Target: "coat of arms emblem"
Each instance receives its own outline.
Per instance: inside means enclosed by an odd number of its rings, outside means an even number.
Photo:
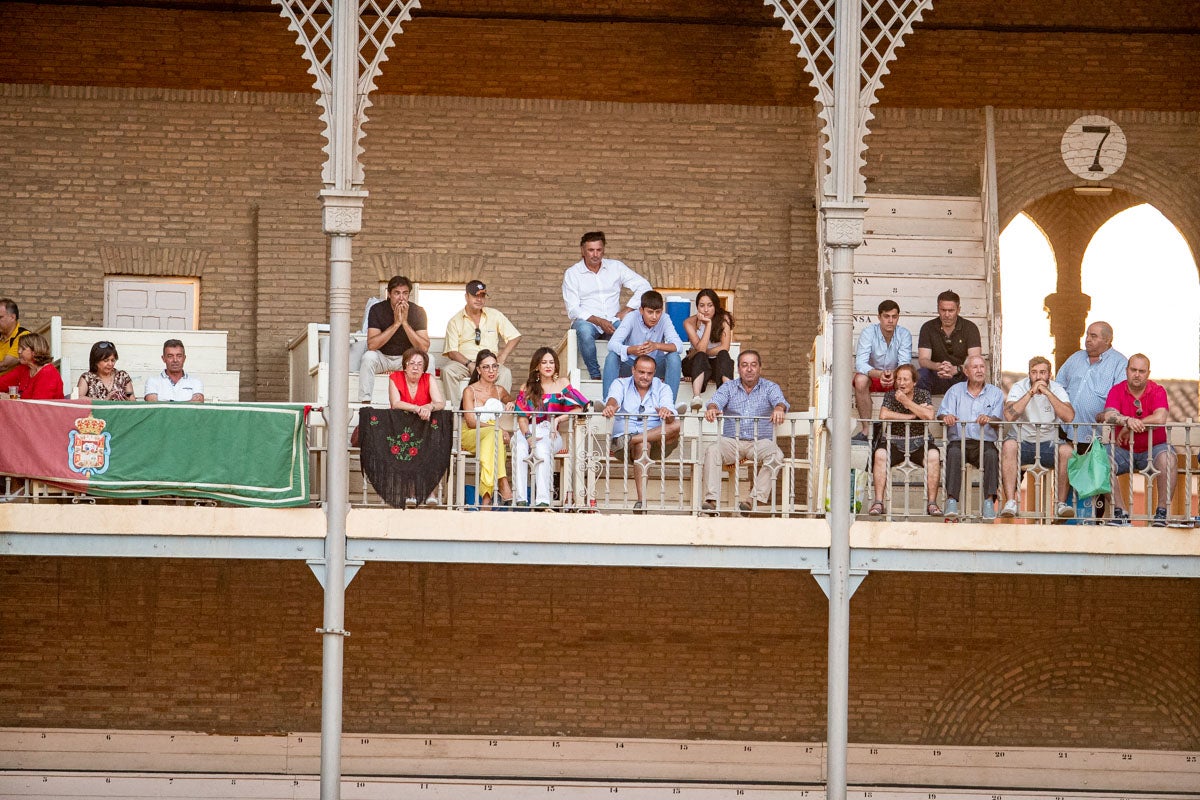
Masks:
[[[109,467],[110,444],[111,434],[104,432],[106,421],[90,416],[75,420],[75,430],[70,431],[68,452],[70,457],[69,467],[73,471],[88,476],[104,473]]]

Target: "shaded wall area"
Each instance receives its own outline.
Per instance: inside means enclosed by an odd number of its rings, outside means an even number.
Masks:
[[[367,564],[348,590],[345,722],[347,731],[817,741],[824,739],[826,606],[817,584],[805,572]],[[1200,749],[1200,588],[1195,581],[873,573],[853,598],[850,738],[859,742]],[[10,667],[0,679],[0,725],[254,732],[316,730],[319,720],[320,590],[302,563],[6,558],[0,560],[0,649]]]

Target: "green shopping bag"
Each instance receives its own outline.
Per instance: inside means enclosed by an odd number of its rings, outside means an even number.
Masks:
[[[1090,497],[1111,492],[1111,469],[1106,449],[1095,439],[1086,454],[1075,454],[1070,457],[1067,468],[1070,485],[1081,498]]]

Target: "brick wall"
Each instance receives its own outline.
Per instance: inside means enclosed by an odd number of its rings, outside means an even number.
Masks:
[[[808,105],[814,97],[795,47],[763,4],[608,3],[572,11],[554,3],[447,3],[418,11],[393,49],[379,84],[381,93],[719,104]],[[937,3],[906,44],[885,83],[880,102],[897,107],[1117,107],[1167,110],[1200,108],[1200,74],[1178,67],[1195,61],[1200,50],[1194,31],[1196,11],[1187,4],[1083,2],[1049,4],[1025,0],[996,3],[969,1]],[[219,12],[202,3],[193,10],[4,4],[0,11],[0,82],[306,92],[313,84],[286,24],[266,1],[240,4],[240,12]]]
[[[804,572],[368,564],[348,588],[345,725],[348,731],[809,740],[823,739],[826,604],[814,581]],[[1200,622],[1200,588],[1195,581],[984,576],[870,575],[853,600],[849,738],[869,742],[1195,749],[1200,747],[1200,666],[1193,633]],[[7,666],[0,680],[0,726],[104,727],[257,732],[317,729],[319,718],[320,590],[304,565],[260,562],[0,558],[0,648]]]

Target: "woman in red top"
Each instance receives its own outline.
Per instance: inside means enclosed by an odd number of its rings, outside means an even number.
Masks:
[[[423,420],[428,420],[433,411],[441,410],[446,406],[438,383],[431,380],[431,375],[426,371],[428,364],[428,354],[424,351],[409,347],[402,356],[402,370],[391,373],[389,389],[390,408],[414,412]]]
[[[64,388],[61,376],[57,370],[50,362],[53,360],[47,340],[39,334],[29,333],[21,339],[18,350],[19,365],[8,372],[0,376],[0,396],[7,397],[10,387],[18,387],[21,399],[64,399]]]

